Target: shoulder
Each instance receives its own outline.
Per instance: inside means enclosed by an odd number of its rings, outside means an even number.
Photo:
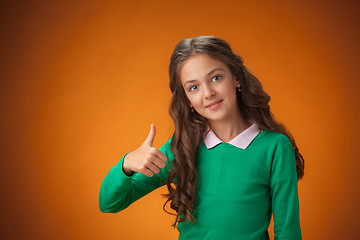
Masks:
[[[286,135],[276,132],[274,132],[266,130],[262,130],[259,140],[261,140],[263,143],[276,146],[283,145],[291,144],[290,140],[289,139]]]
[[[256,144],[257,149],[265,152],[270,156],[274,157],[280,154],[280,155],[285,153],[286,152],[290,154],[294,153],[293,147],[289,139],[286,135],[276,132],[269,131],[265,130],[263,130],[259,135],[259,137]]]
[[[286,135],[280,133],[268,131],[266,131],[265,136],[266,134],[265,138],[267,143],[267,147],[271,157],[271,162],[272,167],[278,166],[279,164],[282,165],[290,165],[290,167],[294,167],[295,161],[295,154],[294,149],[289,139]]]

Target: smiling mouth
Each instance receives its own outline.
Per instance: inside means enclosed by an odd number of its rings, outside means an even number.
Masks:
[[[206,108],[212,107],[213,106],[223,101],[224,100],[220,100],[210,105],[206,106]]]

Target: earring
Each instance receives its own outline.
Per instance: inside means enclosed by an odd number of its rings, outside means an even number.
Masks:
[[[192,113],[193,112],[195,111],[194,107],[190,107]]]
[[[241,84],[238,88],[237,86],[237,89],[240,93],[241,91]],[[236,77],[236,81],[239,82],[239,81]]]

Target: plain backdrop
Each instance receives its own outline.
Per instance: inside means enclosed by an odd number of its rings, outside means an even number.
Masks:
[[[305,160],[305,177],[299,182],[300,216],[303,239],[311,240],[328,239],[355,239],[358,234],[359,214],[359,106],[359,5],[357,1],[187,1],[78,1],[6,1],[0,2],[0,91],[1,123],[0,212],[1,216],[0,239],[177,239],[178,231],[170,226],[175,218],[162,210],[166,188],[157,189],[118,214],[102,214],[98,207],[98,194],[102,180],[125,153],[137,149],[146,138],[152,122],[158,129],[153,146],[160,148],[172,134],[172,121],[168,113],[170,98],[168,68],[170,56],[175,45],[182,39],[202,35],[215,35],[228,41],[235,52],[242,56],[249,71],[259,78],[265,90],[271,97],[270,106],[277,120],[285,124],[292,133]],[[273,239],[273,223],[268,228]]]

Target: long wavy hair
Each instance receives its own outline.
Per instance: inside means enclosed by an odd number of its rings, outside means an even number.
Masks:
[[[215,36],[201,36],[194,38],[188,38],[181,41],[177,44],[171,56],[169,69],[170,87],[172,94],[172,100],[169,107],[169,112],[173,120],[175,129],[172,137],[171,146],[171,150],[174,155],[169,175],[166,182],[169,193],[162,195],[168,198],[163,207],[164,211],[168,213],[177,216],[173,225],[174,229],[176,224],[182,222],[189,220],[196,223],[196,220],[192,214],[196,198],[196,187],[198,179],[198,174],[196,166],[196,160],[198,148],[203,142],[203,135],[206,131],[207,119],[196,112],[190,110],[190,103],[183,88],[179,75],[179,70],[183,62],[196,54],[205,54],[226,64],[229,68],[232,74],[240,81],[241,87],[241,92],[236,91],[238,106],[244,120],[248,122],[252,121],[256,123],[260,129],[276,132],[286,135],[292,144],[295,154],[296,161],[297,179],[302,179],[304,172],[304,160],[295,142],[294,138],[285,125],[275,120],[269,105],[270,97],[263,89],[262,85],[258,79],[247,70],[243,63],[242,58],[234,53],[227,42]],[[165,206],[170,201],[170,207],[177,212],[176,214],[166,211]]]

